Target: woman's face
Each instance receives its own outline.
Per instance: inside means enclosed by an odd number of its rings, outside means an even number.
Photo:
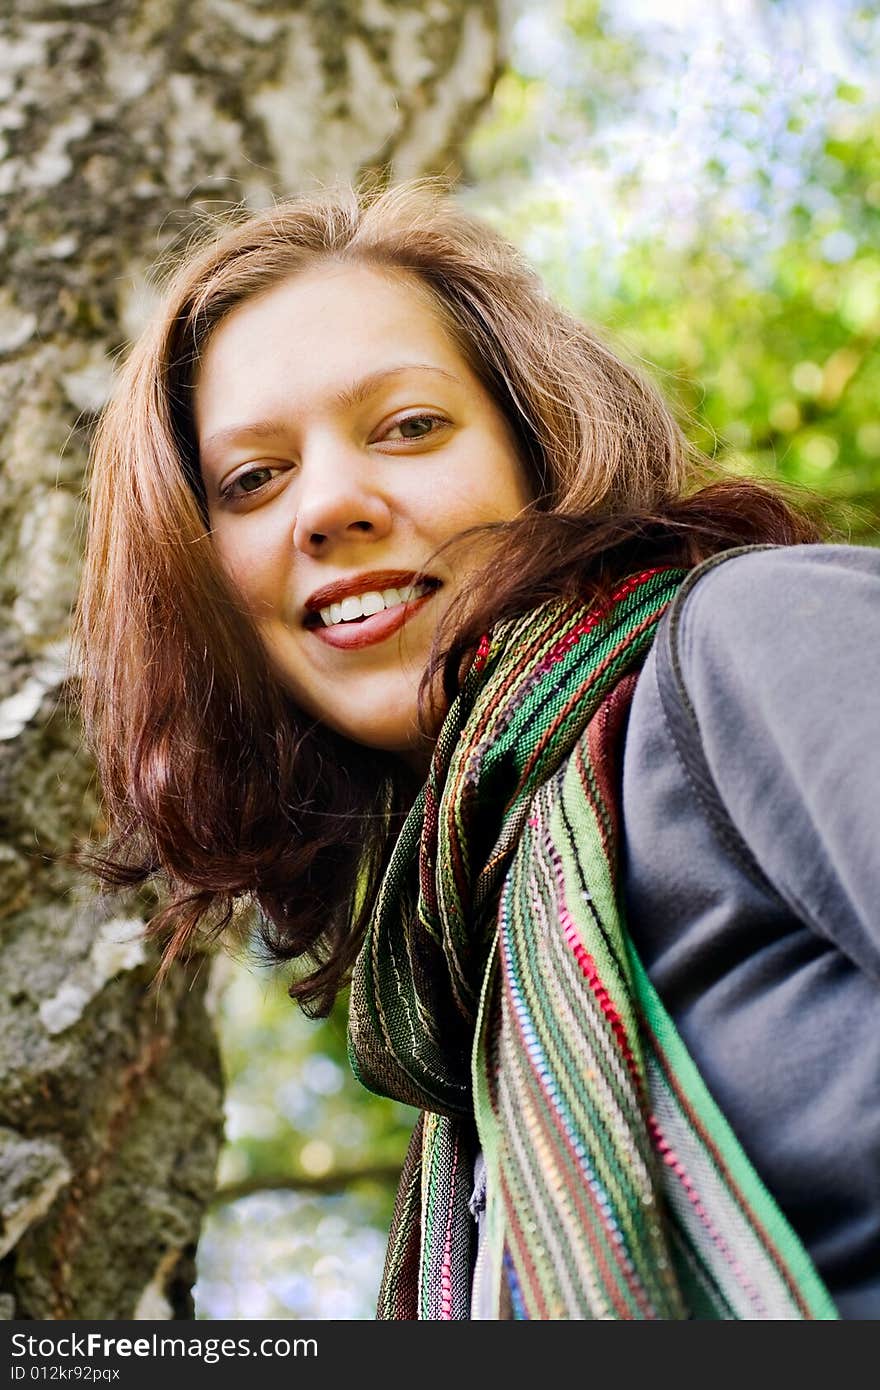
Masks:
[[[287,280],[236,308],[213,334],[202,356],[195,392],[196,429],[213,540],[223,565],[247,605],[279,677],[305,712],[361,744],[402,755],[418,766],[425,756],[417,725],[417,691],[438,621],[454,596],[465,591],[481,560],[473,548],[427,564],[436,548],[469,526],[514,518],[530,501],[528,485],[507,422],[463,358],[425,296],[408,281],[362,266],[324,264]],[[414,575],[425,568],[431,587],[412,592]]]

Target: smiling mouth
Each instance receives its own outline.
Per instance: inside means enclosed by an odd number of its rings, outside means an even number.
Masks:
[[[386,611],[404,607],[436,591],[441,585],[439,580],[426,579],[414,584],[380,590],[371,590],[359,595],[354,595],[307,614],[304,625],[310,630],[342,629],[361,625],[377,615]]]

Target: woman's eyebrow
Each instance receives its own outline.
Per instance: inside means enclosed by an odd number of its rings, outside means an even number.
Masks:
[[[284,432],[284,423],[279,420],[266,419],[248,421],[222,428],[207,436],[199,445],[199,456],[202,465],[213,450],[221,450],[224,445],[237,442],[242,439],[259,439],[276,438]]]
[[[335,398],[336,402],[345,407],[350,407],[361,403],[390,378],[410,372],[429,373],[440,376],[458,385],[463,384],[458,377],[442,368],[429,364],[415,362],[397,365],[372,372],[337,392]]]
[[[426,373],[439,376],[461,387],[464,383],[452,373],[440,367],[421,363],[405,363],[371,372],[335,393],[333,398],[335,403],[344,408],[350,408],[361,403],[391,378],[413,372]],[[231,443],[235,444],[242,439],[271,439],[283,435],[290,423],[280,419],[267,418],[240,422],[213,432],[200,443],[199,454],[203,465],[212,453]]]

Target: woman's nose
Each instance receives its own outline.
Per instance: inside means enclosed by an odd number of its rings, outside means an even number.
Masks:
[[[302,461],[293,538],[296,548],[310,554],[326,552],[334,542],[367,539],[382,539],[391,529],[391,509],[369,475],[370,461],[352,460],[343,456],[329,457],[326,451],[319,457]]]

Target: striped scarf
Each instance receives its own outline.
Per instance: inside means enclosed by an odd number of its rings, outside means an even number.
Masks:
[[[379,1318],[469,1318],[472,1293],[499,1318],[785,1318],[837,1316],[811,1262],[713,1102],[633,951],[620,917],[616,891],[617,819],[614,756],[638,669],[684,573],[666,568],[644,571],[621,584],[607,604],[590,608],[559,600],[499,626],[483,645],[441,729],[428,778],[398,838],[353,976],[348,1054],[364,1086],[422,1109],[401,1175],[379,1301]],[[468,1209],[476,1150],[482,1149],[488,1177],[485,1245],[474,1273],[474,1224]]]

